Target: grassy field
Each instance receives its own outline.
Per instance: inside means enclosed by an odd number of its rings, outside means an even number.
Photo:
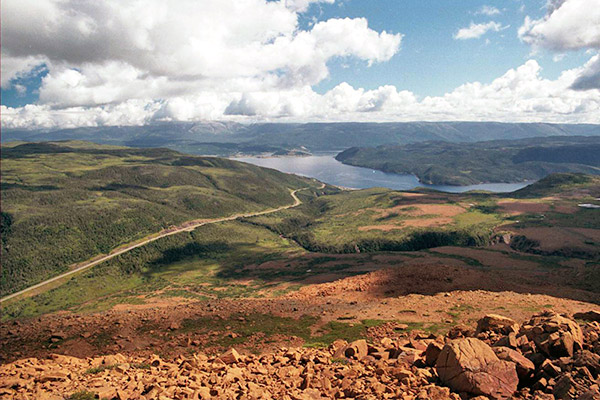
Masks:
[[[0,283],[0,295],[12,293],[67,270],[70,265],[109,251],[122,244],[136,240],[173,225],[193,219],[222,217],[242,212],[258,211],[291,203],[289,190],[319,185],[311,180],[224,159],[189,156],[166,149],[136,149],[97,145],[84,142],[58,142],[52,143],[7,144],[2,147],[2,273]]]
[[[393,250],[416,250],[443,245],[474,245],[488,243],[494,229],[503,221],[502,213],[487,211],[496,201],[487,195],[468,194],[464,195],[442,194],[435,192],[420,192],[402,193],[386,189],[370,189],[358,191],[351,191],[320,197],[295,209],[278,214],[251,218],[248,222],[267,227],[296,241],[308,250],[331,252],[352,253],[362,251]]]
[[[270,260],[283,259],[306,252],[270,231],[235,222],[203,226],[192,232],[186,232],[163,238],[145,246],[119,256],[78,275],[64,284],[45,293],[15,302],[10,303],[4,307],[3,317],[19,317],[37,315],[59,310],[92,311],[106,309],[120,303],[141,303],[140,295],[196,298],[201,299],[219,297],[242,297],[252,295],[278,285],[272,277],[262,279],[255,277],[251,283],[235,282],[236,272],[247,264],[259,264]]]

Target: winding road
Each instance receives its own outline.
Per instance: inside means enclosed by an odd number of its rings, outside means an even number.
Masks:
[[[197,228],[206,225],[235,220],[241,218],[245,218],[274,213],[282,210],[296,207],[302,204],[301,200],[297,197],[296,193],[301,190],[310,189],[307,187],[291,191],[290,194],[294,200],[293,204],[288,205],[253,213],[243,214],[237,214],[232,216],[215,219],[205,220],[195,220],[186,222],[176,227],[163,230],[158,233],[139,242],[127,245],[99,258],[95,258],[88,261],[74,269],[20,291],[12,294],[0,299],[0,303],[22,295],[56,281],[77,273],[88,269],[103,262],[164,237],[187,231],[192,231]],[[326,185],[323,184],[322,188]]]

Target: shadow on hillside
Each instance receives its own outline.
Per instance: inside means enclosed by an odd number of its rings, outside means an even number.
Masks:
[[[482,290],[494,292],[510,291],[523,294],[540,294],[600,304],[600,266],[582,261],[576,269],[550,262],[545,266],[543,257],[523,255],[523,262],[515,259],[513,265],[501,266],[487,265],[468,257],[444,254],[429,251],[346,254],[312,253],[290,258],[281,253],[268,253],[248,243],[234,245],[223,242],[191,243],[164,251],[161,257],[153,262],[150,274],[167,271],[170,263],[201,258],[219,264],[215,277],[222,282],[258,280],[265,284],[290,283],[306,284],[338,282],[340,290],[332,292],[338,294],[359,292],[378,298],[395,297],[413,294],[431,295],[458,290]],[[343,279],[363,275],[360,279]],[[192,263],[185,268],[194,268]]]

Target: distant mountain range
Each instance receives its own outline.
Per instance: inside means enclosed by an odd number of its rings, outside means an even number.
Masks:
[[[25,130],[5,129],[2,133],[2,142],[12,141],[85,140],[103,144],[123,145],[135,147],[165,147],[194,154],[229,155],[240,153],[250,154],[283,152],[304,147],[310,151],[341,151],[351,147],[371,147],[389,144],[405,144],[432,141],[443,141],[456,143],[506,139],[510,140],[537,137],[562,136],[600,136],[600,125],[581,124],[511,123],[483,122],[417,122],[395,123],[274,123],[242,124],[231,122],[198,122],[190,123],[175,122],[138,126],[91,127],[54,130]]]

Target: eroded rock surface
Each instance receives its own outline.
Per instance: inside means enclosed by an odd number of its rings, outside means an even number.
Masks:
[[[417,331],[404,331],[398,336],[348,342],[336,339],[328,348],[282,348],[259,355],[247,354],[232,349],[210,356],[200,352],[168,359],[157,355],[113,354],[100,357],[79,358],[55,354],[47,358],[28,358],[0,365],[0,399],[38,399],[63,400],[75,393],[86,391],[100,398],[112,400],[225,399],[339,399],[350,398],[363,400],[380,399],[423,400],[495,399],[554,400],[558,399],[595,400],[600,399],[600,324],[592,322],[582,325],[563,315],[543,313],[529,319],[517,333],[511,328],[470,330],[473,336],[456,338],[456,329],[443,337]],[[567,342],[559,338],[568,334],[573,338],[573,356],[564,356],[564,348],[556,352],[555,341],[562,345]],[[460,330],[462,335],[470,335],[466,326]],[[510,347],[496,345],[509,342]]]

